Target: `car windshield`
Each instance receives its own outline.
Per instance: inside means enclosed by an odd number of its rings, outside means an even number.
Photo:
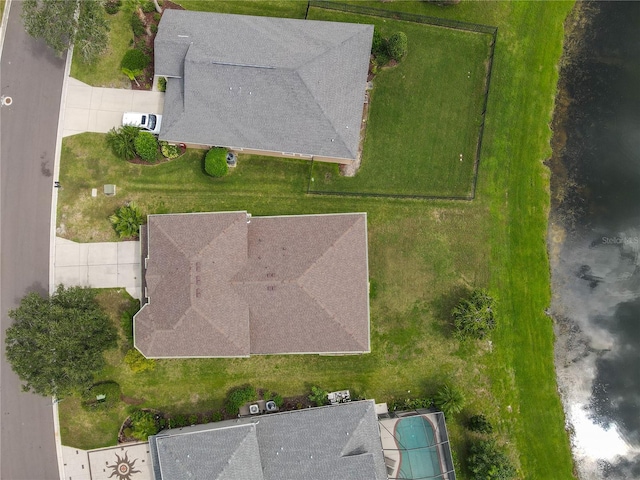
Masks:
[[[148,129],[150,130],[154,130],[156,125],[156,116],[154,115],[149,115],[149,122],[147,126]]]

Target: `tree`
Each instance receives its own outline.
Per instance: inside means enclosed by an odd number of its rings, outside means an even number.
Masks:
[[[495,328],[495,318],[494,314],[495,306],[495,300],[490,296],[484,290],[476,289],[471,294],[469,299],[462,300],[453,310],[452,314],[454,322],[455,335],[460,338],[466,338],[470,337],[480,339],[485,337],[491,330]]]
[[[42,38],[60,57],[76,40],[83,60],[90,63],[96,60],[101,53],[105,51],[108,45],[108,25],[104,17],[104,11],[99,0],[24,0],[22,14],[23,23],[28,34],[35,38]]]
[[[389,56],[394,60],[399,61],[407,54],[408,48],[408,42],[406,34],[403,32],[397,32],[390,37],[387,44],[387,48]]]
[[[208,151],[205,157],[205,170],[208,175],[215,177],[223,177],[228,171],[228,167],[226,160],[227,151],[225,148],[215,147]]]
[[[446,384],[437,392],[434,398],[434,405],[444,412],[445,416],[459,413],[465,405],[465,398],[462,392],[456,388]]]
[[[109,218],[120,238],[137,238],[139,234],[140,225],[144,224],[145,219],[139,207],[133,202],[129,202],[129,203],[117,209],[115,213],[109,217]]]
[[[45,298],[36,293],[30,293],[22,299],[18,308],[8,313],[15,323],[6,331],[6,356],[13,369],[23,382],[23,389],[45,396],[54,396],[59,398],[90,387],[92,383],[94,373],[102,368],[104,364],[103,351],[116,345],[117,333],[109,318],[100,308],[95,299],[94,290],[78,287],[65,288],[61,284],[52,296]]]
[[[83,62],[89,64],[94,62],[106,49],[109,43],[109,27],[103,12],[104,12],[102,4],[96,0],[81,0],[79,6],[78,26],[75,37],[75,52],[80,53]]]
[[[470,449],[470,454],[467,460],[469,470],[473,474],[472,478],[480,480],[509,480],[515,477],[516,472],[508,457],[498,448],[494,441],[486,440],[482,440],[473,444]]]
[[[113,128],[106,134],[106,142],[116,157],[126,160],[132,159],[136,156],[135,139],[141,131],[138,127],[131,125],[125,125],[118,128]]]

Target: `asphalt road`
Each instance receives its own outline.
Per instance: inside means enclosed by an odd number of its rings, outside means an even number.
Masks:
[[[55,444],[51,399],[21,392],[19,381],[5,360],[4,351],[4,331],[11,322],[6,313],[16,306],[22,296],[31,291],[48,293],[49,281],[50,218],[56,136],[64,72],[64,61],[55,57],[51,50],[42,43],[34,40],[24,32],[20,18],[21,2],[13,0],[0,65],[0,92],[13,98],[12,106],[0,107],[0,309],[2,329],[2,351],[0,375],[0,478],[4,480],[46,480],[59,478]]]

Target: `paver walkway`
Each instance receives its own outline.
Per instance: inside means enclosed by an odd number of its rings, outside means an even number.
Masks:
[[[66,97],[64,120],[63,137],[85,132],[107,133],[113,127],[121,126],[123,112],[162,113],[164,102],[164,93],[153,91],[144,91],[95,87],[90,86],[69,76]]]
[[[139,241],[88,243],[78,243],[56,236],[55,247],[55,284],[64,284],[68,286],[88,286],[98,288],[125,288],[133,298],[139,299],[141,295],[141,257]]]
[[[152,480],[152,466],[148,441],[143,443],[127,444],[108,448],[86,451],[66,446],[62,446],[65,472],[65,480],[107,480],[111,479]]]

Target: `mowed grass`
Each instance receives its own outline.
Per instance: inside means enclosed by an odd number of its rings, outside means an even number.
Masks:
[[[189,0],[182,0],[176,2],[188,10],[204,11],[222,13],[226,13],[261,16],[268,16],[290,18],[304,18],[307,7],[307,1],[297,0]]]
[[[428,196],[465,197],[471,196],[477,143],[479,139],[485,83],[490,53],[491,35],[372,16],[365,16],[310,7],[308,19],[374,24],[386,39],[399,30],[405,32],[408,39],[408,54],[396,67],[383,69],[375,78],[372,92],[361,166],[355,177],[340,176],[335,165],[315,162],[309,191]]]
[[[462,2],[456,6],[443,8],[424,2],[374,2],[366,5],[499,26],[476,198],[473,202],[458,202],[305,196],[308,163],[289,160],[241,157],[238,169],[221,181],[206,178],[201,172],[199,151],[172,163],[149,167],[131,165],[115,160],[107,151],[91,152],[101,147],[100,136],[79,136],[63,140],[59,219],[71,237],[84,240],[114,238],[107,216],[122,202],[134,198],[152,212],[245,209],[255,214],[271,214],[368,211],[370,276],[377,294],[371,301],[372,354],[360,357],[326,358],[313,356],[160,362],[155,373],[135,376],[117,362],[99,375],[101,379],[116,379],[122,386],[125,395],[144,400],[143,405],[176,410],[219,408],[227,388],[247,382],[288,395],[300,395],[313,383],[328,389],[347,387],[378,400],[428,395],[444,378],[463,388],[468,403],[462,415],[447,419],[459,479],[472,478],[463,466],[469,438],[462,427],[466,414],[486,413],[519,470],[519,479],[573,479],[573,465],[554,373],[552,322],[544,313],[550,300],[549,269],[545,242],[548,202],[548,172],[542,162],[549,156],[550,122],[557,78],[556,65],[561,52],[562,24],[573,2]],[[459,292],[469,286],[486,286],[499,301],[498,324],[491,343],[458,343],[450,337],[447,315]],[[126,415],[125,409],[111,417],[89,415],[68,399],[60,403],[64,442],[78,447],[108,444],[116,433],[92,439],[93,431],[115,432]],[[103,183],[118,183],[118,195],[111,199],[90,199],[90,187],[100,188]],[[112,361],[121,351],[108,353]]]
[[[133,39],[133,33],[128,20],[129,15],[121,11],[114,15],[105,14],[110,30],[109,35],[109,42],[107,50],[101,55],[97,61],[91,64],[83,63],[80,55],[74,52],[71,68],[71,76],[83,82],[93,86],[117,88],[130,88],[130,82],[126,76],[121,73],[120,64]]]

